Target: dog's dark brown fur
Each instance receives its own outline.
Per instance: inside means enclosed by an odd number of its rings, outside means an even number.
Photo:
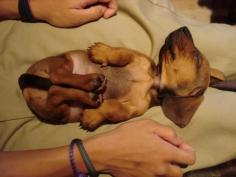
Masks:
[[[30,67],[27,71],[19,80],[26,101],[30,108],[41,120],[49,123],[58,124],[70,122],[80,122],[84,128],[91,130],[95,129],[106,120],[113,122],[118,122],[127,120],[133,117],[141,115],[150,107],[161,104],[164,114],[179,126],[183,127],[187,125],[203,99],[203,94],[209,85],[210,81],[211,70],[206,59],[194,45],[192,37],[188,29],[185,26],[171,33],[167,38],[160,52],[159,62],[157,67],[150,58],[136,51],[124,48],[115,48],[101,43],[97,43],[90,47],[88,51],[71,51],[59,56],[51,57],[41,60]],[[217,70],[214,70],[213,75],[216,79],[224,80],[223,74]]]

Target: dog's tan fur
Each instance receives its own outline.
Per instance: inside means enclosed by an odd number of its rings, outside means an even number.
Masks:
[[[50,79],[53,84],[48,90],[42,90],[31,85],[23,88],[23,93],[27,103],[33,112],[43,121],[56,124],[71,122],[80,122],[84,128],[91,130],[95,129],[106,120],[113,122],[117,122],[124,121],[143,114],[149,107],[161,104],[165,115],[179,126],[183,127],[188,124],[203,98],[203,94],[210,83],[210,68],[207,61],[194,45],[190,32],[184,27],[175,31],[168,36],[160,52],[159,64],[156,66],[149,57],[136,51],[124,48],[111,47],[101,43],[97,43],[90,47],[88,51],[71,51],[59,56],[46,58],[31,66],[27,71],[27,73]],[[220,79],[224,79],[222,74],[218,70],[214,70],[214,76]]]

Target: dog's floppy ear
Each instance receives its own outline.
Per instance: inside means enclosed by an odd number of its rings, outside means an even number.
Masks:
[[[162,99],[162,109],[166,117],[170,119],[172,121],[177,125],[182,128],[186,126],[191,120],[194,114],[203,100],[204,97],[203,96],[185,97],[174,97],[168,96]]]
[[[217,82],[226,80],[225,75],[220,70],[213,68],[211,68],[210,71],[210,86],[215,83]]]

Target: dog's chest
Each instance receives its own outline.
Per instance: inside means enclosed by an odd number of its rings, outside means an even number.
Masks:
[[[78,57],[72,57],[73,64],[73,73],[76,74],[102,73],[106,77],[107,81],[106,90],[104,94],[104,98],[107,99],[115,98],[116,99],[127,97],[131,93],[137,93],[139,96],[145,94],[149,91],[152,86],[154,77],[153,73],[154,73],[150,63],[146,60],[137,62],[133,62],[123,67],[108,66],[102,67],[101,65],[91,62],[88,58]]]

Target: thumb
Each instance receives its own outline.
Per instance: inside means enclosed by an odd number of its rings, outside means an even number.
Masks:
[[[79,20],[84,23],[86,23],[100,19],[102,16],[103,18],[104,12],[105,12],[107,8],[105,6],[99,5],[95,5],[97,6],[92,6],[88,8],[84,9],[80,9],[79,11],[80,15],[81,16]]]

